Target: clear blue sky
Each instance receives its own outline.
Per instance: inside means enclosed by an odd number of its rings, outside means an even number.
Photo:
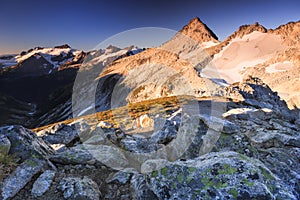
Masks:
[[[160,27],[178,30],[191,19],[197,16],[212,29],[221,40],[228,36],[241,25],[246,24],[251,24],[257,21],[267,28],[275,28],[279,25],[292,21],[296,21],[300,20],[300,1],[270,1],[246,0],[232,1],[210,0],[206,1],[194,0],[122,0],[118,1],[114,0],[50,0],[46,1],[40,0],[0,0],[0,54],[9,53],[16,53],[37,46],[52,46],[66,43],[75,48],[89,50],[96,46],[98,43],[115,34],[130,29],[142,27]]]

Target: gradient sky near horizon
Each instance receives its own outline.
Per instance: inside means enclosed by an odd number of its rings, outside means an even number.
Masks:
[[[135,28],[146,27],[159,27],[171,29],[176,31],[179,30],[193,18],[197,16],[212,29],[221,41],[239,28],[239,26],[245,24],[251,24],[257,21],[267,28],[275,28],[290,21],[296,21],[300,20],[300,0],[275,1],[267,0],[263,1],[255,0],[250,1],[236,0],[230,0],[226,1],[218,0],[209,0],[205,1],[193,0],[123,0],[118,1],[114,0],[50,0],[46,1],[38,0],[0,0],[0,17],[1,21],[0,30],[0,54],[17,53],[37,46],[50,47],[66,43],[74,48],[86,50],[91,50],[102,41],[118,33]]]

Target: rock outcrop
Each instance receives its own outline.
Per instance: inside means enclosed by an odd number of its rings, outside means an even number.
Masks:
[[[33,177],[40,172],[45,165],[46,164],[44,160],[34,158],[32,159],[28,159],[18,166],[15,171],[6,178],[3,183],[2,192],[2,198],[5,200],[14,197],[24,186],[30,182]]]

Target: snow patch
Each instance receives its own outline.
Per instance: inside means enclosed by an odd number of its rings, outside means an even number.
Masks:
[[[266,67],[266,73],[271,73],[284,72],[289,70],[293,67],[293,63],[289,61],[285,61],[280,63],[275,63]]]
[[[82,115],[89,110],[91,110],[93,107],[93,105],[90,106],[81,111],[77,116],[81,116]]]
[[[274,112],[270,109],[266,108],[259,109],[243,108],[235,108],[237,109],[232,109],[222,115],[223,118],[225,118],[231,115],[246,114],[247,114],[259,111],[260,110],[266,113],[269,113]]]
[[[219,42],[217,43],[213,41],[207,41],[209,42],[205,42],[201,43],[202,48],[209,48],[215,46],[219,44]]]

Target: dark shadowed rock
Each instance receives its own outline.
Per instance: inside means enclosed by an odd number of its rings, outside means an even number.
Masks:
[[[289,120],[295,120],[295,117],[288,108],[286,102],[280,99],[280,98],[277,93],[278,92],[273,92],[267,84],[266,84],[260,79],[256,77],[252,77],[250,76],[244,80],[240,83],[237,83],[233,84],[226,88],[228,96],[240,99],[242,98],[246,103],[254,107],[255,108],[267,108],[272,110],[276,113],[277,113],[284,118],[288,119]]]
[[[82,138],[89,133],[90,129],[89,125],[88,125],[84,119],[81,119],[69,124],[57,124],[53,126],[43,130],[37,133],[38,135],[42,137],[42,139],[50,143],[51,144],[65,144],[67,145],[76,140],[80,140],[80,136],[82,136]]]
[[[42,139],[50,143],[51,144],[68,144],[74,140],[79,138],[78,134],[76,130],[75,125],[72,126],[64,124],[58,124],[51,127],[49,131],[45,130],[45,131],[43,130],[44,133],[41,134],[43,134]],[[42,133],[37,133],[40,134]]]
[[[62,44],[64,45],[55,46],[54,48],[62,49],[71,48],[68,44]]]
[[[175,125],[173,121],[167,120],[165,120],[164,123],[163,127],[159,130],[153,133],[151,136],[150,140],[155,143],[160,144],[166,144],[171,141],[175,138],[176,138],[177,132],[179,130],[177,130]]]
[[[149,199],[155,200],[159,199],[149,187],[146,176],[142,174],[134,174],[131,180],[131,184],[134,191],[135,200],[136,199],[140,200]]]

